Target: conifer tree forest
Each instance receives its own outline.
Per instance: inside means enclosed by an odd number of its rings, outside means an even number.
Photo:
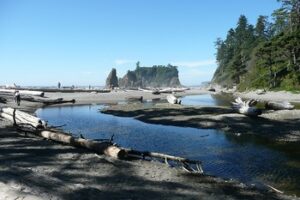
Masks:
[[[217,49],[216,58],[218,63],[218,67],[211,82],[219,84],[225,87],[230,87],[237,86],[238,90],[243,90],[261,88],[272,90],[288,90],[293,91],[295,90],[300,91],[300,0],[277,0],[281,3],[281,7],[273,12],[271,16],[259,16],[255,25],[249,24],[246,16],[242,15],[239,18],[236,27],[229,30],[225,39],[218,38],[215,44]]]

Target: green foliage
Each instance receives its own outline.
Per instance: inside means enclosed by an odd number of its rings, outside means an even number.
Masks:
[[[175,86],[179,86],[180,84],[178,76],[178,70],[176,66],[173,66],[169,64],[167,66],[161,65],[155,65],[151,67],[141,67],[139,61],[136,65],[136,69],[133,71],[129,71],[121,81],[121,85],[124,87],[150,87]]]
[[[241,90],[257,88],[282,89],[289,90],[300,89],[300,12],[300,0],[280,0],[283,6],[272,14],[274,22],[268,22],[267,16],[259,16],[255,27],[249,25],[245,16],[241,15],[235,29],[230,29],[225,40],[218,38],[216,44],[217,51],[216,56],[219,65],[213,77],[213,82],[226,86],[231,86],[236,85]]]

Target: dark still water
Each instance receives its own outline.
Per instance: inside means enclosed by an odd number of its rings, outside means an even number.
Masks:
[[[242,136],[236,136],[215,130],[205,130],[192,128],[158,125],[144,123],[134,119],[117,117],[101,113],[98,110],[104,107],[100,105],[89,105],[85,106],[73,106],[44,108],[37,111],[37,115],[41,118],[46,120],[52,125],[58,125],[67,124],[63,129],[76,135],[82,134],[84,137],[92,139],[101,138],[109,138],[114,134],[114,141],[122,146],[139,150],[155,151],[202,161],[205,173],[226,178],[233,178],[248,183],[267,183],[276,187],[284,190],[292,194],[300,194],[299,183],[300,185],[300,163],[299,148],[297,145],[279,146],[273,145],[263,140],[256,137]]]

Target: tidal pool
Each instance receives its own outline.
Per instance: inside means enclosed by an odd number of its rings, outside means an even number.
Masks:
[[[114,142],[124,147],[132,148],[138,150],[152,151],[165,153],[203,161],[203,166],[205,173],[226,178],[232,178],[249,184],[252,183],[258,184],[266,183],[283,190],[291,194],[300,194],[300,149],[299,144],[276,145],[256,136],[227,134],[217,130],[170,126],[144,123],[131,118],[118,117],[98,112],[105,106],[101,105],[87,105],[83,106],[74,106],[50,107],[37,110],[37,116],[47,121],[51,125],[59,125],[66,124],[63,129],[77,136],[81,134],[85,137],[91,139],[98,139],[109,138],[114,134]]]

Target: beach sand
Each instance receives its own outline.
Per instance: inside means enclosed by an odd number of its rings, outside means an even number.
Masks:
[[[101,155],[97,155],[86,150],[56,143],[31,135],[26,135],[16,131],[10,122],[0,118],[0,192],[0,199],[22,199],[26,200],[33,199],[59,199],[63,200],[74,199],[187,199],[294,199],[297,197],[291,197],[249,187],[241,183],[208,176],[189,174],[180,169],[169,167],[163,163],[138,160],[131,161],[114,159]],[[93,94],[87,93],[45,93],[46,96],[55,98],[62,97],[66,99],[77,99],[77,104],[100,103],[108,103],[112,104],[130,95],[143,96],[145,100],[158,97],[162,98],[166,95],[155,95],[132,91],[128,92],[118,92]],[[38,108],[43,104],[22,101],[20,107],[17,107],[12,100],[11,96],[5,96],[8,100],[7,106],[16,107],[21,110],[32,113]],[[194,90],[189,93],[193,94]]]

